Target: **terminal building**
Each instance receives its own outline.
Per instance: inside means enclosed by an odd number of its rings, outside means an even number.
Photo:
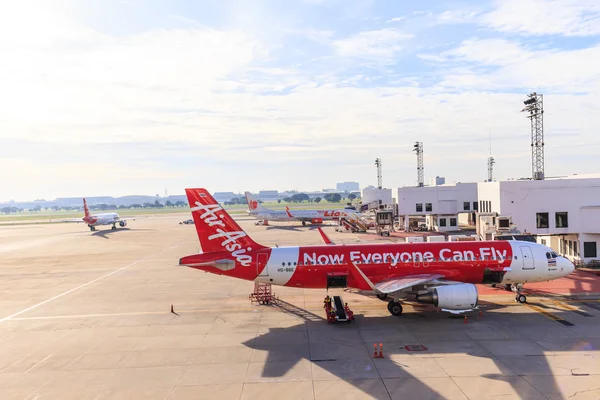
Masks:
[[[576,175],[568,177],[537,180],[524,179],[492,182],[444,184],[433,186],[398,188],[398,215],[407,230],[413,219],[425,219],[426,230],[445,231],[458,231],[460,225],[475,226],[475,233],[480,240],[489,240],[510,232],[533,235],[538,243],[547,245],[560,254],[575,262],[581,261],[587,264],[599,259],[598,248],[600,244],[600,175]]]

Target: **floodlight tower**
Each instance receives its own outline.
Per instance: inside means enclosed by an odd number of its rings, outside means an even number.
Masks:
[[[493,166],[495,163],[495,162],[494,158],[490,156],[489,158],[488,156],[488,182],[492,182],[493,180]]]
[[[495,161],[493,157],[492,158],[491,147],[491,133],[490,136],[490,145],[488,161],[488,182],[492,182],[493,180],[493,166],[495,163]]]
[[[381,189],[382,189],[382,162],[380,158],[376,158],[375,160],[375,164],[377,167],[377,174],[378,188]]]
[[[417,160],[418,182],[418,187],[423,187],[424,185],[424,177],[423,154],[423,143],[421,142],[415,142],[414,146],[413,151],[415,151],[417,155]]]
[[[543,96],[534,92],[528,95],[528,99],[524,101],[525,107],[522,112],[526,111],[531,122],[531,136],[532,158],[532,178],[535,180],[544,180],[544,150],[543,127]]]

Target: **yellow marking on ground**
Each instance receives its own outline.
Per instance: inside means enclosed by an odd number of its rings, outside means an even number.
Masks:
[[[571,306],[565,303],[554,300],[550,300],[552,301],[550,302],[564,309],[571,311],[580,311],[578,308]]]
[[[573,324],[547,311],[536,305],[531,304],[527,303],[524,303],[526,306],[550,319],[560,323],[564,325],[570,326],[574,325]]]

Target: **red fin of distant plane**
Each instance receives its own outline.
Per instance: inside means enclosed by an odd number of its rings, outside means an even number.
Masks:
[[[249,257],[248,253],[265,247],[252,240],[247,234],[233,219],[211,195],[206,189],[186,189],[186,193],[199,239],[203,252],[229,252],[234,258]]]
[[[90,214],[88,206],[85,198],[83,198],[83,205],[84,209],[85,217],[89,218],[90,216]]]
[[[286,206],[286,212],[289,218],[294,218],[290,211],[288,206]]]
[[[324,232],[320,227],[317,228],[319,232],[320,233],[323,240],[327,245],[335,245],[335,244]]]

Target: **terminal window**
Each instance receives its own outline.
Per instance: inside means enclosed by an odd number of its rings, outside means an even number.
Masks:
[[[426,203],[426,211],[427,211],[431,212],[432,210],[432,203]]]
[[[537,213],[536,216],[536,226],[538,229],[549,228],[549,221],[548,223],[549,218],[549,214],[547,213]]]
[[[457,219],[455,218],[450,218],[450,226],[457,226]]]
[[[479,207],[478,209],[478,202],[474,201],[476,202],[473,202],[473,211],[478,211]]]
[[[556,228],[567,228],[568,226],[568,213],[566,212],[556,212],[555,214],[555,218]]]
[[[423,207],[422,203],[417,203],[416,206],[416,212],[421,212],[423,211]]]
[[[470,209],[470,202],[464,202],[463,205],[463,210],[465,211],[469,211]],[[476,204],[475,202],[474,204]]]
[[[597,246],[596,242],[584,242],[584,258],[597,257]]]
[[[439,226],[441,227],[445,227],[446,225],[446,218],[440,218],[439,222]]]

